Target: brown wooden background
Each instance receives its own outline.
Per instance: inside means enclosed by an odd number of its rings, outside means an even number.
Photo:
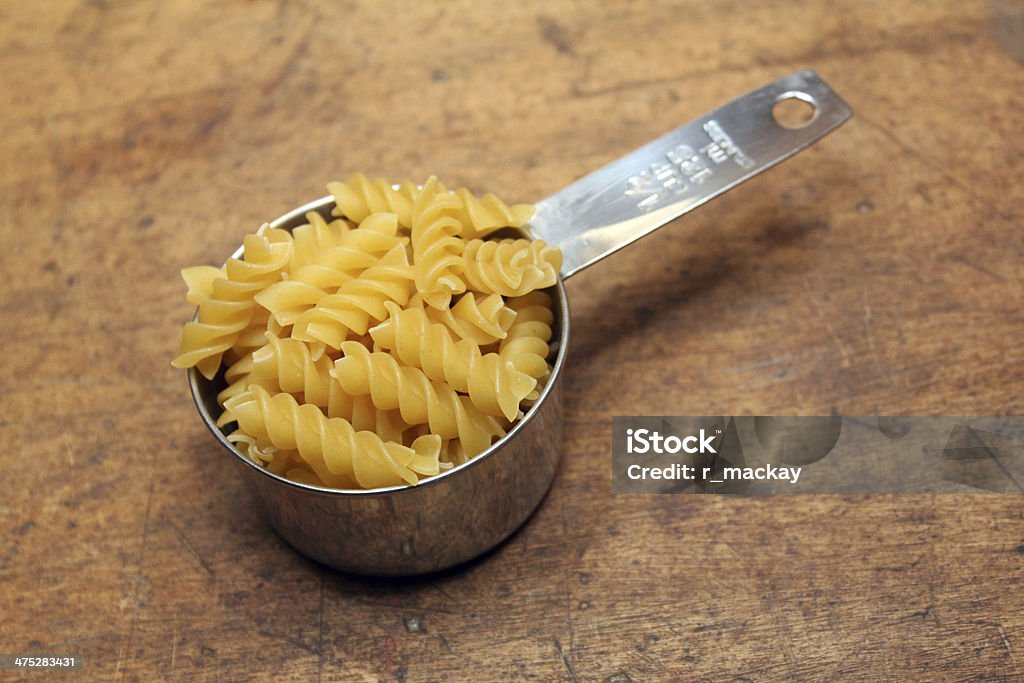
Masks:
[[[610,417],[617,414],[1021,414],[1024,232],[1024,2],[979,2],[471,2],[64,2],[0,3],[0,337],[3,341],[0,502],[0,652],[78,652],[86,680],[441,680],[1012,681],[1024,679],[1024,505],[1020,496],[778,497],[612,497],[609,482]],[[186,264],[222,261],[248,229],[322,193],[325,182],[358,170],[398,179],[437,173],[448,183],[497,192],[511,201],[534,200],[718,104],[798,68],[815,68],[852,104],[857,117],[821,144],[571,281],[575,327],[568,381],[563,466],[543,507],[520,533],[488,557],[456,572],[409,582],[359,579],[324,570],[291,551],[260,521],[230,462],[200,425],[182,375],[168,367],[190,312],[177,271]]]

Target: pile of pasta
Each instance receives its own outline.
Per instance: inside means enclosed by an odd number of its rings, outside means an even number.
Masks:
[[[223,267],[198,266],[182,270],[190,301],[198,306],[198,318],[185,326],[175,368],[194,367],[209,380],[222,371],[227,386],[217,397],[223,411],[217,425],[232,430],[227,438],[252,461],[274,473],[302,483],[333,488],[372,488],[414,484],[477,456],[508,431],[537,398],[549,376],[553,315],[551,298],[542,289],[555,285],[562,261],[560,250],[539,240],[493,235],[497,230],[522,227],[534,213],[530,205],[510,206],[492,194],[477,197],[465,189],[450,191],[433,176],[420,186],[407,181],[397,186],[359,174],[327,186],[335,201],[329,221],[314,211],[292,232],[265,226],[244,238],[242,258],[229,260]]]

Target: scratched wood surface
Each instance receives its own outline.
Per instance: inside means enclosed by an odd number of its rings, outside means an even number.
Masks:
[[[1024,6],[1023,2],[646,2],[288,3],[15,2],[0,4],[0,229],[3,412],[0,416],[0,651],[81,653],[85,680],[442,680],[1013,681],[1024,679],[1024,506],[1019,496],[942,496],[737,498],[610,496],[610,418],[617,414],[1022,414],[1024,202]],[[568,376],[563,464],[549,497],[527,526],[494,553],[458,571],[406,582],[363,579],[328,571],[291,551],[260,519],[228,459],[203,430],[187,395],[184,376],[168,367],[190,312],[177,271],[186,264],[222,261],[248,229],[322,193],[324,182],[358,170],[397,179],[431,174],[518,201],[535,199],[738,94],[806,66],[817,69],[854,107],[857,117],[819,145],[570,282],[575,328]]]

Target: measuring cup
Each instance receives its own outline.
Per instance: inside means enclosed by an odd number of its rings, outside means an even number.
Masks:
[[[747,94],[655,140],[540,201],[527,228],[529,234],[562,248],[563,266],[558,283],[548,290],[553,299],[553,370],[537,401],[510,432],[474,459],[419,484],[367,490],[335,490],[295,483],[261,468],[232,446],[215,422],[220,410],[215,397],[225,385],[222,376],[207,381],[193,367],[188,373],[191,392],[204,422],[220,443],[230,451],[274,530],[301,553],[341,571],[384,576],[413,575],[440,570],[472,559],[499,544],[528,518],[549,489],[562,453],[562,375],[569,344],[570,316],[564,281],[577,272],[803,149],[843,123],[853,112],[813,71],[800,71]],[[316,210],[329,220],[334,198],[325,197],[289,212],[270,223],[271,227],[289,230],[306,222],[305,213]],[[780,106],[796,102],[807,109],[805,117],[789,120],[780,116]]]

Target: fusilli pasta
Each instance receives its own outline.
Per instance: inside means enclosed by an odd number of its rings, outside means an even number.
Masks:
[[[292,230],[293,244],[292,259],[288,270],[293,273],[303,266],[313,262],[323,250],[337,245],[342,238],[352,227],[348,221],[339,218],[328,223],[319,213],[312,211],[306,214],[307,224],[298,226]]]
[[[520,403],[536,386],[536,379],[517,371],[511,363],[494,353],[483,355],[478,345],[469,340],[455,341],[450,332],[443,324],[431,323],[423,309],[411,308],[403,310],[390,302],[386,306],[389,315],[386,323],[370,330],[374,342],[384,349],[392,352],[402,363],[422,369],[430,380],[447,383],[452,389],[467,394],[476,406],[489,415],[506,417],[511,420],[518,416]]]
[[[343,216],[360,223],[372,213],[394,213],[401,225],[407,228],[412,227],[411,214],[413,203],[419,194],[419,189],[412,183],[407,181],[402,183],[397,190],[389,183],[380,178],[371,180],[361,173],[356,173],[344,182],[332,182],[327,185],[328,190],[335,199],[336,207],[332,212],[335,216]]]
[[[446,439],[458,438],[469,453],[476,455],[489,447],[494,438],[503,435],[504,431],[496,420],[480,411],[467,396],[462,396],[449,386],[440,382],[433,382],[418,368],[400,365],[396,359],[387,353],[368,351],[362,344],[346,341],[342,345],[343,357],[336,362],[332,373],[347,393],[354,395],[369,395],[379,410],[398,410],[404,421],[412,425],[428,424],[432,433]]]
[[[286,326],[294,324],[297,318],[342,285],[355,279],[369,268],[379,263],[384,256],[396,247],[405,243],[406,238],[396,236],[398,225],[395,214],[382,214],[369,215],[356,229],[346,232],[333,245],[318,252],[309,262],[289,274],[287,279],[276,282],[254,296],[255,300],[270,313],[279,325]]]
[[[481,238],[496,230],[506,227],[520,228],[527,223],[534,213],[532,205],[518,205],[510,206],[490,192],[479,198],[475,196],[465,188],[459,188],[455,194],[462,203],[458,216],[464,227],[462,235],[465,239]]]
[[[204,376],[210,379],[215,375],[224,352],[234,347],[240,336],[251,324],[256,307],[253,297],[266,286],[278,280],[291,259],[292,241],[290,234],[264,225],[258,233],[245,237],[243,259],[230,259],[224,267],[223,275],[211,279],[212,272],[207,268],[182,275],[188,284],[198,288],[189,292],[189,299],[199,306],[199,321],[186,323],[178,356],[171,362],[175,367],[184,368],[196,366]]]
[[[413,275],[404,246],[395,247],[382,258],[379,264],[368,269],[358,278],[346,282],[340,286],[337,292],[320,299],[313,308],[297,317],[292,332],[293,338],[309,342],[319,341],[336,350],[349,334],[362,335],[366,333],[371,323],[383,320],[386,314],[384,303],[391,300],[405,306],[411,294]]]
[[[485,295],[474,292],[466,292],[452,307],[440,310],[429,307],[425,309],[431,321],[445,325],[457,338],[470,340],[481,346],[488,345],[505,338],[508,330],[516,315],[515,311],[508,307],[502,297],[497,294]]]
[[[554,318],[550,297],[540,289],[556,284],[561,262],[559,250],[540,241],[485,238],[501,228],[522,228],[532,215],[532,206],[507,204],[492,194],[477,197],[464,188],[450,192],[433,176],[421,187],[406,181],[398,187],[358,174],[328,187],[335,200],[332,221],[313,211],[291,233],[265,225],[243,240],[243,255],[219,268],[205,266],[183,269],[188,301],[199,306],[196,320],[186,324],[175,367],[194,367],[210,380],[222,369],[224,386],[216,398],[224,410],[217,422],[238,452],[270,473],[304,484],[337,488],[367,488],[411,484],[472,460],[508,431],[538,397],[551,372],[548,363]]]
[[[482,292],[491,292],[510,297],[521,296],[534,290],[554,285],[562,263],[561,251],[539,240],[511,239],[488,241],[476,239],[466,243],[463,252],[465,279],[474,290]]]
[[[507,336],[499,343],[499,355],[512,362],[516,369],[534,378],[541,378],[549,372],[547,361],[549,353],[549,341],[552,336],[553,315],[550,296],[543,292],[537,291],[508,301],[509,307],[516,311],[516,318],[509,330]]]
[[[415,267],[415,281],[417,290],[427,304],[438,309],[445,309],[449,306],[452,296],[465,291],[466,287],[460,275],[463,265],[461,255],[466,243],[457,237],[463,229],[463,224],[455,217],[461,206],[459,199],[439,186],[436,178],[432,176],[425,184],[412,208],[412,220],[411,237]]]
[[[355,430],[349,422],[341,418],[329,418],[315,405],[298,403],[291,394],[283,392],[272,395],[260,386],[253,386],[250,390],[230,399],[225,406],[238,423],[240,430],[259,439],[267,439],[276,449],[295,450],[319,477],[326,481],[338,475],[349,475],[364,489],[417,483],[420,475],[428,476],[439,473],[438,461],[441,438],[432,434],[419,437],[409,447],[393,442],[386,442],[373,432]]]

